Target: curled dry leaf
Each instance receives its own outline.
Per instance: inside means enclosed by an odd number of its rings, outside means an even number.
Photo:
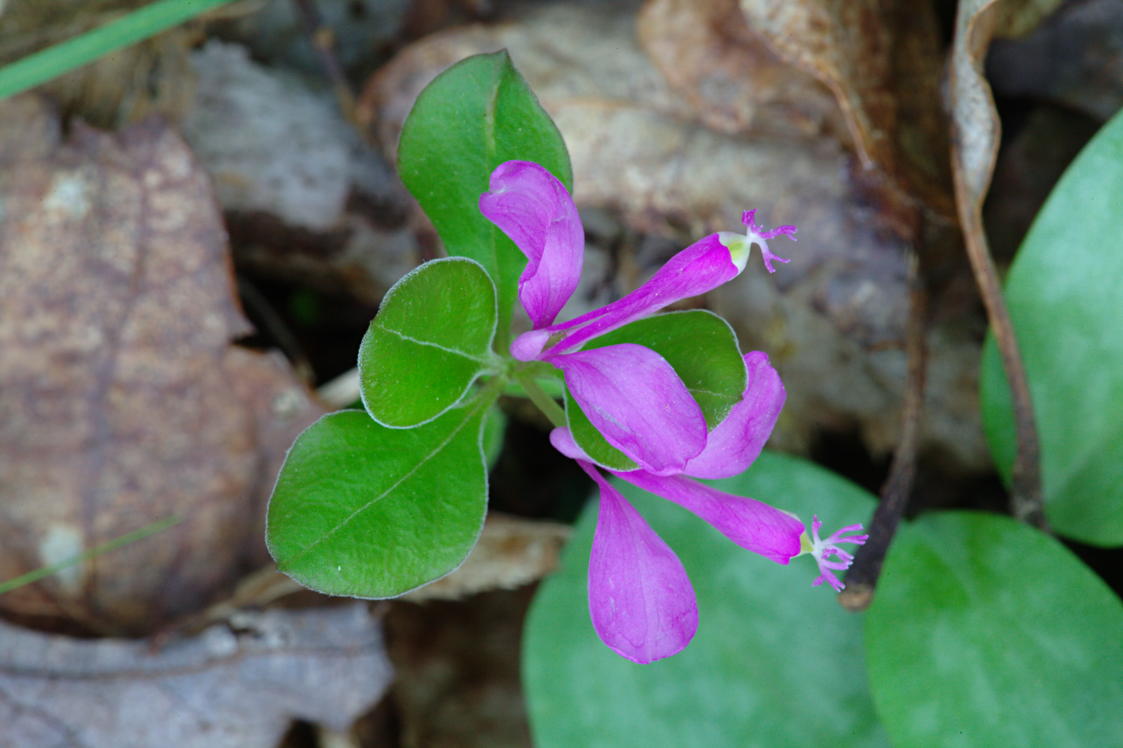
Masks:
[[[1003,30],[1024,31],[1040,18],[1050,3],[1046,0],[1013,4],[995,0],[961,0],[958,9],[948,80],[949,104],[953,136],[952,161],[956,204],[967,251],[1003,361],[1003,366],[1011,387],[1017,434],[1017,451],[1011,482],[1011,503],[1014,516],[1045,530],[1038,441],[1034,414],[1026,374],[982,223],[982,205],[994,171],[1000,139],[1000,123],[990,88],[981,71],[985,54],[993,35]]]
[[[824,428],[860,432],[876,452],[893,448],[898,420],[890,414],[899,406],[904,380],[903,326],[907,315],[906,266],[900,233],[855,177],[855,160],[841,142],[826,134],[798,137],[798,124],[783,138],[731,136],[698,124],[692,104],[678,96],[636,43],[629,13],[614,5],[572,6],[559,4],[533,8],[515,22],[492,28],[478,26],[436,34],[409,46],[370,80],[363,105],[377,116],[379,140],[392,153],[402,123],[419,91],[446,66],[468,55],[506,47],[565,137],[574,166],[576,200],[581,208],[611,208],[638,231],[676,235],[676,244],[716,230],[735,228],[742,210],[755,207],[769,224],[798,223],[800,242],[789,249],[796,260],[772,277],[750,272],[714,295],[714,304],[733,321],[744,347],[767,349],[782,368],[791,393],[777,436],[787,448],[805,449],[810,434]],[[947,363],[932,379],[933,398],[940,404],[926,432],[959,467],[985,465],[987,460],[976,418],[974,372],[977,368],[977,343],[964,331],[941,332]],[[667,258],[666,254],[635,258],[640,279]],[[567,49],[558,48],[558,38],[568,39]],[[566,52],[580,47],[582,56]]]
[[[906,237],[916,230],[906,204],[916,201],[943,218],[953,215],[946,158],[947,142],[939,95],[942,61],[937,20],[930,3],[897,3],[879,0],[739,0],[750,27],[765,38],[780,57],[819,79],[832,90],[848,123],[855,146],[866,167],[882,173],[897,194],[885,195],[887,200],[906,203],[887,207],[903,214],[898,219]]]
[[[380,627],[361,603],[341,607],[242,614],[230,625],[216,625],[191,638],[172,641],[155,651],[148,642],[111,639],[81,640],[38,633],[0,623],[0,740],[6,745],[33,746],[61,745],[94,748],[125,746],[176,746],[180,748],[235,748],[276,745],[294,718],[343,730],[378,701],[390,682],[393,672],[384,651]]]
[[[1018,35],[1029,31],[1059,4],[1061,0],[1034,0],[1030,2],[1005,2],[1001,0],[960,0],[956,23],[956,31],[949,65],[949,102],[953,133],[952,163],[957,172],[956,190],[974,212],[980,210],[992,177],[1000,140],[1001,127],[990,88],[983,74],[982,65],[992,39],[997,35]]]
[[[175,617],[200,608],[231,583],[247,564],[262,560],[261,511],[273,477],[293,436],[322,412],[281,361],[231,346],[231,340],[250,330],[235,299],[224,234],[208,183],[181,139],[168,126],[151,120],[110,136],[76,123],[69,141],[60,143],[58,122],[38,99],[24,97],[5,103],[0,129],[0,200],[5,213],[0,228],[0,436],[0,579],[57,562],[170,515],[183,519],[174,529],[67,569],[53,577],[0,597],[0,611],[45,623],[63,620],[94,631],[144,633]]]

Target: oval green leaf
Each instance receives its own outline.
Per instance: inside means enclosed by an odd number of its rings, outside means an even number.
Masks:
[[[325,416],[304,431],[289,450],[268,507],[266,538],[268,547],[280,570],[308,588],[327,594],[367,598],[395,597],[448,574],[461,564],[477,541],[486,513],[487,479],[481,444],[482,419],[491,399],[481,397],[415,429],[389,429],[376,423],[364,411],[343,411]]]
[[[492,365],[491,345],[496,329],[495,287],[484,269],[475,261],[459,258],[446,258],[425,263],[401,278],[387,293],[360,346],[358,358],[361,397],[366,410],[378,423],[393,428],[407,428],[428,422],[458,403],[478,376]]]
[[[1119,227],[1123,204],[1123,117],[1122,113],[1109,122],[1084,149],[1053,190],[1018,252],[1004,288],[1027,373],[1038,426],[1047,517],[1055,531],[1089,544],[1107,546],[1123,544],[1123,281],[1123,232]],[[997,466],[1008,481],[1016,449],[1010,393],[994,341],[987,340],[980,377],[983,427]]]
[[[817,573],[809,556],[783,567],[738,548],[691,513],[625,484],[617,484],[682,559],[697,593],[701,623],[694,641],[679,655],[648,665],[637,665],[617,656],[601,643],[590,625],[586,595],[587,561],[596,519],[596,500],[586,508],[565,551],[561,569],[541,586],[529,614],[524,637],[523,677],[535,741],[540,748],[640,746],[687,748],[838,745],[850,748],[888,745],[868,694],[863,663],[861,619],[842,610],[828,588],[810,586]],[[728,491],[766,500],[775,499],[808,520],[816,512],[831,528],[867,519],[875,501],[860,488],[806,461],[765,452],[743,476],[713,483]]]
[[[901,748],[945,746],[1049,746],[1055,748],[1120,745],[1123,691],[1123,605],[1100,579],[1056,540],[1007,517],[973,512],[948,512],[923,517],[902,530],[891,549],[866,624],[866,647],[871,687],[878,710],[895,745]]]
[[[508,238],[479,212],[478,197],[487,190],[491,173],[499,164],[515,159],[538,162],[572,190],[572,174],[568,154],[559,131],[504,51],[467,58],[439,75],[422,91],[404,124],[398,150],[398,166],[403,181],[433,223],[449,254],[469,257],[481,263],[495,281],[498,292],[500,342],[505,343],[518,280],[527,260]]]
[[[746,381],[746,370],[735,332],[723,318],[706,310],[690,310],[666,313],[638,320],[599,337],[584,348],[589,349],[624,343],[634,343],[653,349],[671,364],[701,408],[710,429],[716,426],[742,397]],[[606,441],[579,406],[567,393],[565,400],[568,425],[578,445],[599,464],[620,471],[634,470],[637,466],[633,461]]]

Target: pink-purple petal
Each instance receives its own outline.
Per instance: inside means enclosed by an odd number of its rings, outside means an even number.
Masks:
[[[575,460],[589,462],[594,462],[575,441],[569,428],[567,427],[557,427],[552,430],[549,435],[549,439],[552,446],[564,456]]]
[[[653,350],[634,344],[617,344],[570,354],[550,356],[546,359],[563,371],[567,388],[589,420],[612,446],[616,447],[645,470],[660,475],[681,473],[689,460],[701,452],[706,443],[706,425],[702,411],[670,364]]]
[[[786,564],[801,552],[800,536],[804,533],[804,525],[797,517],[754,499],[734,495],[680,476],[661,477],[640,471],[613,473],[638,487],[676,503],[696,514],[738,545],[781,564]]]
[[[621,494],[587,463],[581,462],[581,466],[600,487],[600,504],[589,564],[588,593],[590,615],[597,634],[609,648],[631,661],[645,664],[674,655],[687,646],[697,630],[698,616],[694,592],[681,561]]]
[[[686,465],[685,473],[692,476],[709,479],[730,477],[744,472],[759,455],[774,427],[785,400],[786,393],[777,371],[770,365],[767,353],[751,352],[743,356],[746,367],[746,385],[742,398],[719,425],[710,432],[704,450]]]
[[[665,263],[647,282],[617,301],[568,321],[551,327],[552,332],[572,330],[552,351],[558,353],[575,349],[592,338],[654,313],[675,302],[703,294],[722,285],[738,275],[740,270],[732,261],[730,251],[719,239],[717,234],[710,234],[682,250]]]
[[[526,256],[528,263],[519,280],[519,299],[536,328],[548,326],[567,302],[577,285],[581,273],[584,244],[583,228],[576,208],[564,185],[542,166],[528,161],[508,161],[497,167],[491,175],[488,192],[480,196],[479,205],[481,212],[507,235]]]

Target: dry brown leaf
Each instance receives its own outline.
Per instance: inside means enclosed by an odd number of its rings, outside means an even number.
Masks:
[[[392,669],[384,652],[380,627],[361,603],[341,607],[242,614],[229,626],[217,625],[190,639],[174,640],[155,651],[147,641],[73,639],[29,631],[0,623],[0,744],[15,746],[79,746],[87,748],[130,746],[175,746],[179,748],[264,748],[275,746],[295,718],[343,730],[378,701],[392,678]]]
[[[468,55],[505,47],[559,127],[569,148],[575,177],[575,197],[581,207],[612,207],[631,227],[646,234],[674,234],[676,245],[711,231],[734,228],[742,210],[756,207],[767,224],[797,223],[800,243],[776,248],[795,260],[768,278],[756,268],[714,295],[714,305],[728,314],[746,348],[761,347],[774,356],[792,392],[778,430],[779,442],[789,449],[807,449],[809,435],[824,429],[860,432],[875,451],[891,450],[896,440],[898,408],[904,379],[903,325],[907,303],[903,241],[855,175],[854,157],[831,137],[734,137],[697,125],[689,104],[677,97],[636,44],[627,13],[614,6],[552,5],[534,9],[516,22],[492,29],[476,27],[437,34],[411,45],[377,73],[367,88],[365,102],[377,116],[381,143],[391,152],[404,118],[420,89],[446,66]],[[985,465],[987,459],[976,417],[974,373],[978,346],[965,329],[940,333],[946,357],[939,371],[932,376],[932,396],[940,405],[927,424],[929,441],[937,443],[955,467]],[[676,249],[665,243],[655,253],[619,260],[622,268],[634,260],[639,281]],[[594,50],[588,55],[561,54],[557,48],[562,37],[571,49]],[[602,60],[611,61],[611,76],[597,69]]]
[[[716,131],[732,134],[746,131],[769,137],[805,137],[827,132],[845,138],[845,126],[831,92],[811,76],[780,60],[748,26],[736,0],[647,0],[637,19],[637,34],[644,49],[675,91],[688,102],[700,121]]]
[[[67,569],[49,579],[0,597],[0,608],[9,614],[46,621],[64,619],[98,631],[146,632],[175,617],[201,608],[247,565],[262,560],[261,512],[272,478],[292,437],[322,412],[282,362],[231,346],[231,340],[249,331],[234,296],[224,234],[209,185],[183,141],[166,125],[150,120],[113,136],[75,124],[69,142],[58,141],[58,128],[38,99],[25,97],[5,103],[0,132],[21,131],[0,141],[0,196],[5,213],[0,228],[0,413],[0,578],[7,578],[66,558],[155,521],[176,515],[184,521],[169,531]]]
[[[899,3],[888,0],[739,0],[751,28],[764,36],[782,58],[815,76],[832,90],[847,120],[856,148],[867,168],[879,169],[897,189],[905,201],[918,200],[942,218],[953,214],[946,158],[947,147],[944,122],[939,102],[939,82],[942,69],[938,24],[929,3]],[[906,237],[915,231],[911,217],[898,217]],[[890,210],[907,212],[907,207],[890,204]]]

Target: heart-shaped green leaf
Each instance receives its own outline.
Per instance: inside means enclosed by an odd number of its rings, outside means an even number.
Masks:
[[[679,655],[648,665],[637,665],[617,656],[599,641],[590,623],[586,597],[587,562],[596,518],[596,501],[587,506],[564,553],[562,569],[541,585],[528,617],[524,639],[523,679],[536,745],[545,748],[640,746],[687,748],[742,748],[746,746],[886,746],[887,740],[875,717],[864,674],[861,618],[843,611],[828,588],[810,586],[817,573],[811,558],[803,557],[784,567],[744,551],[684,509],[618,482],[620,489],[683,560],[698,597],[700,627],[692,643]],[[865,520],[873,509],[873,498],[856,486],[806,461],[765,452],[743,476],[713,483],[730,492],[778,502],[808,520],[815,512],[832,527]]]
[[[723,318],[704,310],[688,310],[658,315],[636,321],[596,338],[586,349],[625,343],[633,343],[645,346],[660,354],[675,370],[701,408],[710,428],[716,426],[742,397],[746,380],[746,370],[735,333]],[[636,464],[605,440],[574,400],[567,394],[565,401],[568,425],[578,445],[599,464],[621,471],[636,469]]]
[[[482,420],[493,399],[481,396],[425,425],[411,429],[390,429],[377,424],[363,411],[343,411],[325,416],[298,436],[283,465],[268,508],[267,545],[279,569],[303,585],[322,593],[367,598],[384,598],[400,595],[451,572],[464,560],[479,536],[486,512],[487,480],[481,445]]]
[[[1123,231],[1119,230],[1123,198],[1123,114],[1118,114],[1099,132],[1072,164],[1052,192],[1023,243],[1007,278],[1005,294],[1027,372],[1038,427],[1047,518],[1056,532],[1096,545],[1123,545],[1123,280]],[[983,424],[997,467],[1008,479],[1016,450],[1011,398],[994,340],[987,340],[980,374]]]
[[[924,516],[902,530],[889,553],[866,624],[866,649],[871,687],[878,710],[895,745],[901,748],[943,746],[1047,746],[1054,748],[1120,745],[1123,706],[1123,604],[1099,578],[1056,540],[1009,518],[985,513],[950,512]]]
[[[483,264],[498,288],[499,340],[505,344],[519,276],[527,260],[502,232],[482,216],[477,205],[480,195],[488,190],[489,176],[499,164],[515,159],[538,162],[571,189],[572,176],[569,158],[561,135],[504,51],[471,57],[449,68],[430,83],[420,95],[403,126],[398,152],[399,171],[404,182],[435,226],[449,254],[469,257]]]
[[[457,403],[468,390],[474,380],[492,364],[491,346],[496,326],[495,287],[485,271],[476,261],[460,258],[446,258],[425,263],[400,279],[387,293],[360,346],[358,360],[362,401],[369,414],[379,423],[396,429],[427,423]]]

